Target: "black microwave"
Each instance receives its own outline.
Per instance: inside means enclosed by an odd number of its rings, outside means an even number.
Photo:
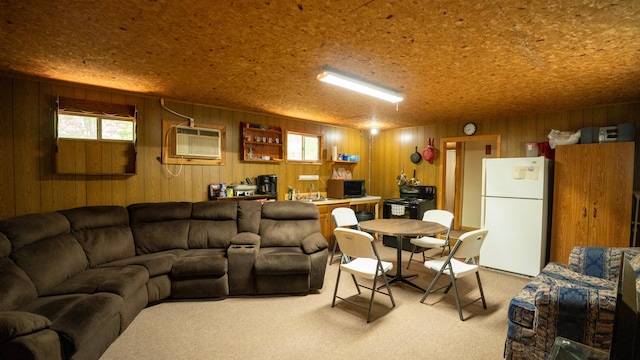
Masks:
[[[353,180],[333,179],[329,179],[327,185],[327,198],[336,198],[340,199],[345,198],[357,198],[366,196],[365,180]]]

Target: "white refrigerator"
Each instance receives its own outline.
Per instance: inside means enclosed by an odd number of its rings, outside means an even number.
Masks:
[[[550,162],[546,157],[509,158],[484,158],[482,168],[481,227],[490,230],[480,251],[479,262],[481,266],[528,276],[536,276],[546,263],[549,225],[548,220],[550,180]]]

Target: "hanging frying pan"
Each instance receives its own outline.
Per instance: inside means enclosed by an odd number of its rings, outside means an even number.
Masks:
[[[418,147],[416,145],[415,150],[415,152],[411,154],[410,158],[412,163],[417,164],[422,160],[422,156],[421,155],[418,151]]]
[[[402,186],[406,184],[407,180],[407,178],[405,174],[404,173],[404,166],[402,166],[402,169],[400,175],[397,176],[396,181],[396,182],[398,186]]]

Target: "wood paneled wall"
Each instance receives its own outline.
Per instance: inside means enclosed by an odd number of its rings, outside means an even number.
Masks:
[[[552,129],[564,131],[575,131],[584,127],[594,127],[611,126],[623,123],[636,123],[636,143],[640,138],[640,101],[635,103],[604,106],[554,113],[541,113],[500,119],[488,119],[477,122],[478,128],[477,135],[501,134],[501,157],[526,157],[525,144],[529,142],[541,142],[548,141],[548,135]],[[438,145],[441,137],[463,137],[462,127],[465,122],[463,118],[460,123],[452,123],[390,130],[382,132],[373,138],[372,166],[371,170],[373,181],[372,192],[385,198],[399,197],[395,180],[403,165],[407,176],[411,177],[416,168],[416,176],[423,185],[433,185],[440,186],[439,169],[442,152],[433,164],[422,161],[418,164],[413,164],[409,159],[417,144],[420,153],[426,147],[428,138],[435,138]],[[634,189],[640,188],[640,167],[635,165]],[[635,163],[640,162],[640,147],[636,146]]]
[[[462,136],[462,122],[389,130],[370,137],[369,132],[288,118],[237,111],[183,102],[165,101],[165,105],[178,112],[194,118],[197,123],[226,125],[226,164],[221,166],[190,165],[183,167],[179,176],[173,177],[157,159],[161,154],[161,135],[162,119],[180,119],[162,109],[158,98],[48,80],[33,80],[0,75],[0,190],[0,218],[36,212],[51,211],[87,205],[125,205],[141,202],[182,201],[202,201],[207,199],[206,192],[207,185],[214,182],[233,183],[262,174],[277,174],[279,197],[284,198],[289,185],[306,193],[311,183],[297,181],[298,175],[317,174],[324,182],[331,177],[331,167],[327,165],[297,165],[241,162],[239,153],[240,121],[279,126],[285,129],[323,134],[325,158],[334,144],[340,153],[360,154],[361,162],[353,168],[354,178],[368,180],[368,193],[388,198],[398,197],[398,190],[395,180],[403,164],[406,175],[412,177],[414,168],[422,184],[439,186],[439,157],[432,165],[424,161],[415,165],[409,159],[416,146],[420,153],[427,145],[427,138],[434,138],[438,145],[440,138]],[[55,97],[59,96],[113,103],[136,105],[139,111],[138,122],[137,174],[132,176],[104,176],[58,175],[54,173],[54,144],[53,113]],[[635,122],[640,134],[640,101],[632,104],[603,106],[557,113],[540,113],[527,116],[479,121],[477,135],[502,134],[502,157],[525,156],[524,143],[546,141],[550,129],[573,130],[591,126],[605,126],[628,122]],[[635,189],[640,185],[639,166],[635,166]],[[313,184],[320,191],[327,189],[321,181]],[[174,174],[180,168],[174,164],[170,169]],[[636,148],[636,163],[640,157]]]
[[[226,164],[221,166],[185,165],[174,178],[157,159],[161,154],[161,137],[162,119],[181,119],[163,110],[157,98],[47,80],[22,79],[9,76],[0,76],[0,168],[0,219],[28,213],[51,211],[89,205],[126,205],[141,202],[182,201],[207,201],[207,185],[211,183],[238,183],[248,177],[253,179],[260,174],[277,174],[279,196],[284,199],[288,185],[307,193],[312,182],[297,180],[299,175],[319,175],[324,182],[331,177],[331,167],[327,165],[289,165],[285,163],[253,163],[240,161],[240,122],[247,122],[280,126],[285,129],[322,134],[325,151],[335,145],[342,152],[361,155],[361,163],[353,167],[353,178],[366,178],[367,148],[359,130],[338,127],[287,118],[236,111],[182,102],[164,101],[167,107],[177,112],[194,118],[196,123],[225,125],[226,129]],[[54,153],[55,145],[53,121],[55,100],[59,96],[98,101],[109,103],[136,105],[138,109],[137,154],[136,175],[121,176],[57,175],[54,170],[55,158]],[[323,182],[313,182],[316,190],[327,191]],[[179,165],[169,165],[172,173],[179,172]]]

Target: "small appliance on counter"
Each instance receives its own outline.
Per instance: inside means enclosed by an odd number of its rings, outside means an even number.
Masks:
[[[277,195],[277,175],[273,174],[269,175],[261,175],[257,176],[256,193],[259,194],[268,194]]]
[[[366,196],[365,180],[355,180],[333,179],[329,179],[327,183],[327,197],[336,199],[351,198],[358,198]]]
[[[234,195],[235,196],[251,196],[255,195],[257,189],[257,185],[238,184],[236,185],[230,185],[229,187],[233,189]]]

